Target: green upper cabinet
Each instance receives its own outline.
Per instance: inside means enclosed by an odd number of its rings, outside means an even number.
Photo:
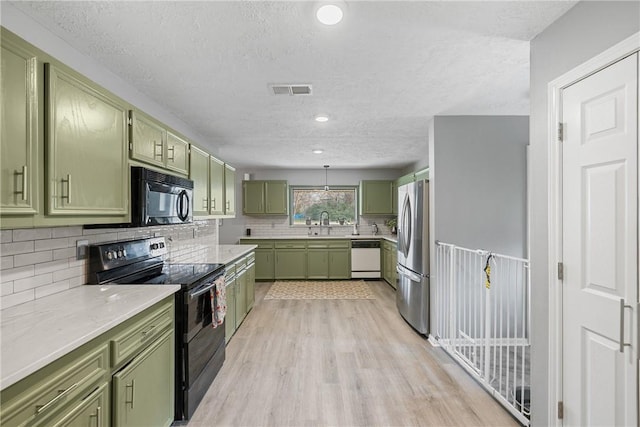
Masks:
[[[0,162],[1,166],[0,185],[0,214],[36,214],[38,167],[37,169],[38,115],[38,80],[39,76],[36,55],[17,43],[5,38],[3,33],[0,58],[1,66],[0,78],[1,86],[0,106],[1,110]]]
[[[194,182],[193,197],[193,205],[194,215],[199,216],[205,216],[209,214],[209,154],[202,150],[192,145],[190,155],[190,171],[189,178]]]
[[[243,214],[264,214],[264,181],[243,181]]]
[[[398,194],[398,186],[396,182],[392,182],[392,214],[397,214],[398,212],[398,202],[397,198]]]
[[[168,130],[163,125],[144,113],[136,110],[130,110],[130,155],[132,159],[169,170],[184,175],[189,175],[189,142],[183,138]]]
[[[243,213],[246,215],[288,215],[288,188],[287,181],[266,181],[254,180],[252,181],[243,181]]]
[[[48,104],[46,145],[47,151],[47,206],[49,215],[125,215],[128,211],[128,185],[126,135],[127,109],[120,102],[106,96],[74,73],[50,64],[45,64]]]
[[[131,124],[130,131],[131,153],[131,158],[146,163],[157,166],[164,167],[165,159],[166,131],[163,126],[148,116],[141,112],[131,110],[130,115]]]
[[[236,202],[235,195],[235,168],[227,164],[225,164],[225,205],[225,216],[235,216],[236,211],[235,206]]]
[[[394,213],[394,200],[393,195],[394,189],[394,185],[393,181],[383,180],[369,180],[360,182],[360,215],[390,215]]]
[[[188,175],[189,171],[189,142],[167,130],[166,147],[166,168],[184,175]]]
[[[224,198],[225,192],[225,170],[224,162],[221,161],[210,155],[209,162],[209,186],[210,214],[215,215],[225,215],[225,202]]]

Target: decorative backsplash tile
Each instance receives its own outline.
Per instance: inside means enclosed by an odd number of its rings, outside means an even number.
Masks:
[[[135,228],[85,229],[79,226],[5,230],[0,230],[0,308],[5,308],[86,284],[88,280],[88,259],[76,260],[76,241],[85,239],[91,244],[113,241],[159,236],[163,236],[167,239],[168,256],[183,255],[193,249],[195,243],[218,244],[218,227],[217,220],[200,220],[186,225]]]

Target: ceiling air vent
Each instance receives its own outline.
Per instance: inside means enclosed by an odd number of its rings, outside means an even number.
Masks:
[[[271,84],[269,86],[273,95],[286,95],[293,96],[308,95],[312,95],[312,86],[309,84]]]

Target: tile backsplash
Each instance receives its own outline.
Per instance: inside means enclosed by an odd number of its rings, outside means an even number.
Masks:
[[[184,255],[195,243],[218,244],[218,224],[217,220],[203,220],[184,225],[134,228],[119,228],[85,229],[81,226],[0,230],[0,308],[5,308],[88,283],[88,259],[76,260],[76,242],[85,240],[92,244],[118,240],[126,240],[149,237],[160,235],[166,237],[169,258],[176,254]]]
[[[245,229],[251,229],[251,237],[303,236],[308,235],[309,231],[309,227],[303,226],[292,226],[290,225],[288,216],[261,217],[255,217],[245,216]],[[387,216],[385,217],[360,217],[359,224],[359,233],[362,235],[369,235],[373,234],[373,222],[378,226],[378,235],[385,236],[391,236],[391,229],[384,224],[391,217]],[[353,229],[352,225],[339,226],[331,225],[330,236],[344,236],[351,235]],[[311,233],[319,233],[321,228],[317,225],[311,225]],[[322,230],[322,235],[326,234],[326,225]]]

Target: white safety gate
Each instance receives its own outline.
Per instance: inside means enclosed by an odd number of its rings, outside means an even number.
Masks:
[[[525,426],[529,426],[530,410],[529,398],[530,394],[530,289],[528,260],[492,253],[482,250],[472,250],[436,241],[435,308],[436,318],[432,331],[439,345],[455,359]]]

